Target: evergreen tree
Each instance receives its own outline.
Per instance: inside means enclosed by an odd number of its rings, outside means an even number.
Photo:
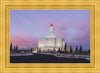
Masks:
[[[79,51],[80,52],[82,52],[82,46],[81,44]]]
[[[17,44],[15,49],[16,49],[17,52],[18,50],[18,46]]]
[[[31,51],[32,53],[32,49],[31,47]]]
[[[10,45],[10,50],[12,50],[12,42]]]
[[[90,53],[90,49],[88,49],[88,53]]]
[[[70,45],[70,53],[72,53],[72,47]]]
[[[16,49],[14,45],[14,47],[14,52]]]
[[[75,52],[78,52],[78,46],[76,46],[76,48]]]
[[[64,50],[66,53],[66,42],[65,44]]]

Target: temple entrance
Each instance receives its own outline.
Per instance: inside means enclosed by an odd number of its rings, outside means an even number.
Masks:
[[[52,50],[50,49],[45,50],[48,52],[49,52]]]

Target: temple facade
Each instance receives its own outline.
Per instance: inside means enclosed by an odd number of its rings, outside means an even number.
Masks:
[[[61,38],[57,38],[54,32],[54,29],[52,23],[50,26],[50,31],[48,35],[47,34],[46,38],[38,40],[38,49],[41,51],[47,51],[45,52],[54,51],[59,51],[57,50],[62,49],[63,51],[65,44],[65,40]]]

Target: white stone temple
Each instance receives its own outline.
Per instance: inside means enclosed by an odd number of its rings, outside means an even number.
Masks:
[[[52,23],[50,26],[50,31],[48,35],[47,34],[46,38],[38,40],[38,49],[41,51],[48,51],[46,52],[53,51],[59,51],[57,50],[62,49],[63,51],[65,44],[65,43],[64,39],[60,38],[57,38],[54,32],[54,29]]]

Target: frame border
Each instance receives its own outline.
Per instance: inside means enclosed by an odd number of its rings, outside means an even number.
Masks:
[[[0,34],[1,32],[0,40],[1,44],[0,42],[0,71],[1,73],[8,72],[6,73],[11,72],[9,73],[14,72],[36,72],[34,73],[39,72],[48,72],[49,73],[54,72],[52,73],[59,72],[63,72],[61,73],[69,72],[67,73],[72,72],[79,72],[77,73],[83,72],[100,73],[100,69],[99,71],[100,66],[98,65],[100,65],[99,60],[100,62],[100,55],[99,57],[100,53],[99,55],[100,49],[99,51],[100,45],[99,47],[100,41],[99,43],[100,39],[100,33],[99,35],[100,31],[99,32],[100,28],[100,20],[99,22],[100,18],[100,10],[99,6],[100,2],[99,0],[91,1],[93,0],[85,1],[78,0],[70,1],[63,0],[61,1],[62,0],[50,1],[52,0],[48,1],[39,1],[41,0],[34,1],[30,0],[28,1],[14,0],[16,1],[10,0],[2,0],[1,3],[0,10],[1,8],[1,17]],[[79,10],[86,9],[90,9],[91,13],[91,25],[90,29],[91,29],[90,33],[91,39],[90,37],[91,41],[90,40],[91,44],[91,49],[92,47],[90,55],[91,57],[91,62],[90,64],[67,64],[69,63],[65,64],[65,63],[57,65],[55,64],[47,64],[43,67],[44,64],[38,65],[40,64],[34,64],[35,66],[34,68],[32,63],[29,64],[29,62],[27,65],[23,64],[10,64],[9,61],[10,60],[9,57],[9,37],[10,39],[9,32],[10,27],[9,29],[10,21],[9,22],[10,17],[9,14],[9,10],[11,10],[12,9],[30,9],[28,10],[35,9],[40,9],[38,10],[42,9],[46,10],[55,9],[53,10],[58,9],[62,10],[67,9],[73,9],[71,10],[76,9],[74,10],[81,9]],[[83,4],[83,8],[81,7]],[[26,66],[31,65],[28,67]],[[75,6],[75,8],[72,7]],[[90,8],[87,7],[91,6],[90,7]],[[74,65],[74,67],[72,66]],[[58,8],[59,7],[61,8]],[[17,66],[18,65],[20,66]]]

